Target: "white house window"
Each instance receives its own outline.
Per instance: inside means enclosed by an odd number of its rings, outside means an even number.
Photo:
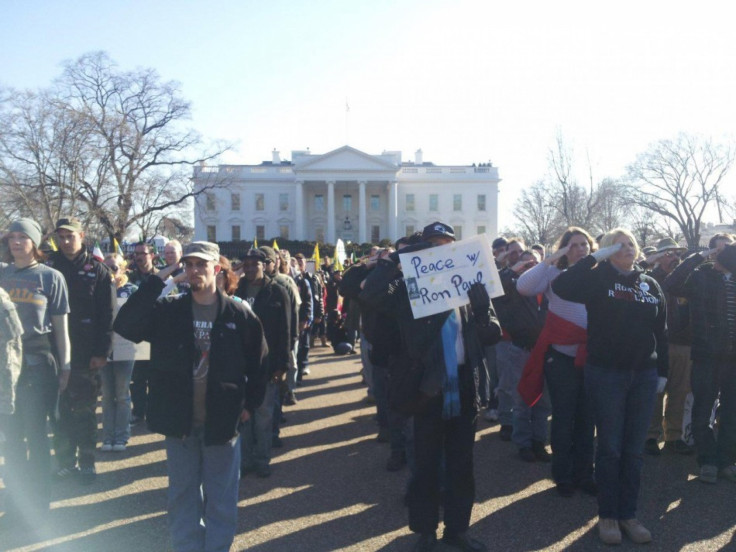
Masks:
[[[260,240],[264,240],[265,238],[265,226],[263,225],[256,225],[256,238]]]
[[[412,235],[415,232],[414,227],[415,229],[414,225],[406,225],[405,230],[405,234],[407,237]]]
[[[314,196],[314,210],[317,212],[324,212],[324,195],[320,194],[318,194]]]
[[[486,195],[484,194],[479,194],[477,197],[477,210],[480,211],[486,211]]]
[[[287,193],[283,193],[279,194],[279,210],[282,211],[288,211],[289,207],[289,194]]]
[[[462,211],[462,195],[460,194],[454,194],[453,197],[453,210],[456,211]]]
[[[236,193],[232,193],[231,196],[231,210],[234,211],[239,211],[240,209],[240,194]]]
[[[233,225],[231,229],[231,240],[234,241],[240,241],[241,239],[241,229],[240,225]]]
[[[485,234],[486,232],[486,226],[480,225],[482,226],[477,226],[477,234]]]
[[[320,226],[317,226],[315,230],[315,241],[320,242],[324,243],[324,227]]]
[[[258,194],[255,194],[255,210],[258,211],[264,211],[265,209],[265,201],[264,194],[260,193],[256,193]]]
[[[343,198],[343,211],[347,213],[351,212],[352,210],[352,196],[350,195],[344,195]]]
[[[453,230],[455,234],[455,239],[459,241],[460,240],[462,240],[462,226],[453,226]]]
[[[438,211],[438,194],[430,194],[429,197],[429,210],[432,211]]]
[[[216,204],[215,197],[214,193],[210,192],[205,193],[206,205],[206,210],[209,211],[214,211],[216,208]]]
[[[216,226],[214,225],[208,225],[207,228],[207,241],[212,242],[214,242],[213,243],[217,241],[216,230]]]
[[[280,225],[279,228],[280,237],[284,239],[289,239],[289,226],[287,225]]]
[[[415,196],[412,192],[411,194],[406,194],[405,199],[405,210],[408,211],[414,211],[415,209]]]
[[[371,195],[370,198],[370,209],[373,211],[379,211],[380,209],[380,196],[378,195]]]

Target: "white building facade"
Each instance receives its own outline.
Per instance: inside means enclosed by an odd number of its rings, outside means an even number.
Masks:
[[[195,190],[206,190],[196,198],[194,240],[222,241],[261,240],[265,244],[273,238],[315,241],[334,244],[338,238],[359,243],[376,243],[387,238],[392,241],[419,230],[437,219],[454,227],[458,239],[481,233],[496,237],[498,229],[498,170],[489,164],[477,166],[441,166],[423,161],[421,149],[416,153],[414,161],[402,162],[401,152],[390,151],[374,156],[348,146],[318,156],[306,151],[292,151],[292,161],[282,161],[278,152],[274,151],[272,161],[254,165],[195,166],[193,179]]]

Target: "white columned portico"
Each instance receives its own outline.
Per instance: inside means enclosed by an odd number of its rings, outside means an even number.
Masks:
[[[397,224],[398,216],[397,207],[398,203],[397,198],[397,191],[398,187],[396,179],[389,182],[387,187],[389,212],[388,211],[389,234],[389,239],[394,241],[398,238],[397,231]]]
[[[366,215],[366,180],[358,180],[359,188],[359,214],[358,219],[359,233],[359,237],[358,239],[360,244],[367,242],[366,235],[366,228],[367,224]]]
[[[305,240],[304,231],[304,212],[305,210],[303,196],[303,180],[295,180],[295,234],[294,239],[299,240]]]
[[[327,183],[327,227],[326,242],[330,244],[336,244],[335,225],[335,202],[334,193],[335,181],[330,179]]]

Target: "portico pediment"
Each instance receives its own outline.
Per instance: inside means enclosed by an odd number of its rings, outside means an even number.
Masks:
[[[306,156],[298,158],[294,161],[295,167],[295,173],[321,173],[325,174],[334,173],[338,175],[342,173],[370,173],[396,174],[399,169],[397,165],[382,156],[371,155],[349,146],[344,146],[325,154],[317,156]]]

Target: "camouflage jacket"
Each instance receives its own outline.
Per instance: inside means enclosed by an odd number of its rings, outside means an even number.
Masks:
[[[12,414],[14,410],[15,387],[21,368],[22,354],[21,337],[23,330],[14,305],[6,291],[0,287],[0,414]]]

